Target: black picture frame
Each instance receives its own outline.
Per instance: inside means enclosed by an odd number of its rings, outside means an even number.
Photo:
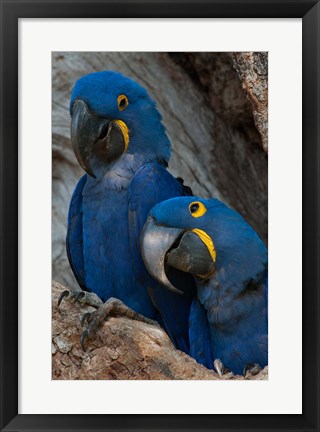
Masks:
[[[1,136],[0,157],[1,169],[0,222],[1,332],[1,425],[1,431],[70,431],[74,430],[89,431],[199,431],[203,430],[228,431],[315,431],[319,430],[319,293],[319,140],[320,136],[319,121],[320,85],[320,1],[308,0],[228,0],[152,1],[146,0],[120,1],[97,1],[81,0],[57,1],[1,0]],[[26,415],[18,414],[18,194],[18,18],[98,18],[118,18],[302,18],[303,28],[303,242],[302,264],[303,268],[303,413],[299,415]],[[212,394],[212,400],[219,396]],[[290,361],[289,356],[283,364]]]

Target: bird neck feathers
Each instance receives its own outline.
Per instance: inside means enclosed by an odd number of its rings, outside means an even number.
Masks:
[[[113,190],[120,191],[128,188],[133,177],[139,168],[140,168],[147,163],[154,160],[146,158],[146,155],[140,154],[134,154],[126,153],[118,160],[107,166],[102,166],[95,167],[95,173],[99,173],[98,174],[96,179],[88,176],[88,182],[92,187],[96,187],[98,185],[104,190]]]

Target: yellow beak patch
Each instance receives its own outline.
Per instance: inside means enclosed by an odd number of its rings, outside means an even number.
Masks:
[[[214,244],[211,238],[207,233],[202,230],[198,229],[193,229],[192,232],[194,232],[201,240],[206,246],[208,250],[213,261],[214,263],[216,260],[216,252]]]
[[[123,135],[125,146],[125,151],[126,153],[129,143],[129,130],[126,124],[126,123],[121,120],[114,120],[114,121],[120,128]]]

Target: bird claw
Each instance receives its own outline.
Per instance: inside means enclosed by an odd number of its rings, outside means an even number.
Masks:
[[[112,317],[118,317],[120,316],[147,323],[148,324],[156,326],[160,328],[160,325],[155,321],[151,319],[147,318],[140,314],[136,312],[127,306],[121,301],[115,298],[109,298],[105,303],[101,304],[99,308],[95,311],[91,313],[86,313],[82,316],[81,323],[82,327],[87,320],[88,324],[86,328],[83,332],[80,338],[80,343],[83,350],[86,351],[85,342],[90,336],[95,334],[98,328],[107,320]]]
[[[245,367],[243,373],[244,378],[246,379],[250,377],[250,376],[254,376],[258,374],[262,369],[259,364],[255,363],[248,363]]]
[[[214,367],[219,376],[222,377],[227,374],[232,374],[232,371],[227,367],[225,367],[221,360],[217,358],[217,359],[214,360]]]
[[[60,295],[58,299],[58,307],[59,307],[64,297],[68,297],[69,295],[69,290],[64,290]]]
[[[93,293],[80,290],[64,290],[60,295],[58,299],[58,307],[59,307],[63,299],[68,297],[76,303],[78,302],[79,303],[88,305],[92,306],[96,308],[100,308],[98,307],[103,304],[102,300],[95,294]]]
[[[214,362],[214,367],[219,376],[221,377],[223,376],[223,372],[224,368],[222,361],[219,359],[215,359]]]
[[[79,291],[77,295],[75,295],[74,302],[75,304],[77,301],[81,302],[79,301],[85,297],[85,293],[83,291]]]
[[[85,343],[88,337],[89,337],[89,332],[87,328],[81,335],[80,339],[80,343],[81,347],[84,352],[86,351]]]
[[[87,322],[85,321],[89,322],[89,319],[92,314],[89,312],[85,313],[82,317],[81,322],[81,326],[83,327],[85,322]]]

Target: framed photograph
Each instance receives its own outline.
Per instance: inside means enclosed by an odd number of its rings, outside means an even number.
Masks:
[[[40,3],[2,1],[1,101],[1,430],[297,430],[319,430],[318,345],[318,216],[319,74],[319,2],[191,2],[71,2],[44,1]]]

